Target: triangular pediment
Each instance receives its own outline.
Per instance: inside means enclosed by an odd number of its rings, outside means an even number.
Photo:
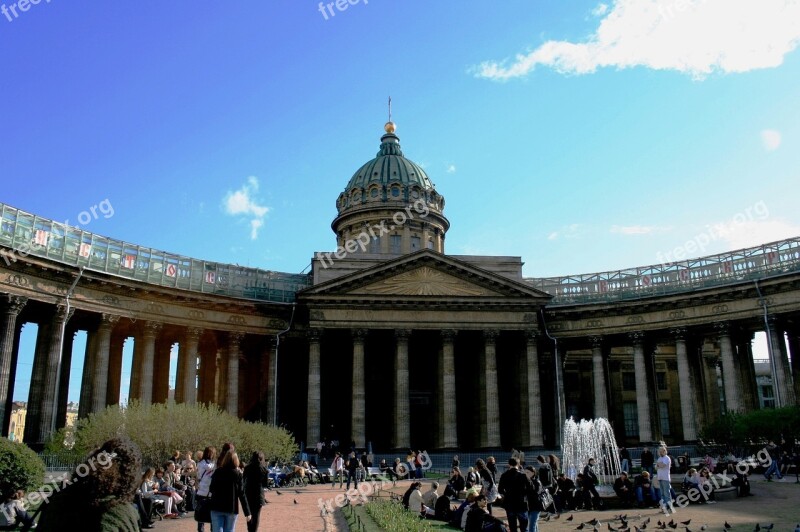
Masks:
[[[300,298],[325,299],[329,297],[349,299],[380,298],[387,296],[391,298],[459,298],[518,299],[522,298],[546,302],[551,296],[524,283],[477,267],[464,261],[429,250],[422,250],[411,254],[393,258],[381,264],[360,270],[311,287],[298,294]]]
[[[425,265],[385,278],[376,282],[361,286],[347,293],[357,295],[437,296],[502,296],[503,294],[442,271],[433,266]]]

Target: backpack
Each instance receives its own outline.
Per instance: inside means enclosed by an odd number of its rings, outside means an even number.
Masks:
[[[543,464],[539,469],[539,479],[542,484],[546,487],[551,487],[553,478],[552,474],[552,470],[549,464]]]

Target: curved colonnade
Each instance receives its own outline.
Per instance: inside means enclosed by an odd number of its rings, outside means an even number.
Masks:
[[[383,448],[529,448],[557,445],[561,418],[609,416],[621,442],[697,440],[698,428],[729,410],[746,411],[760,406],[751,346],[754,332],[765,331],[770,344],[769,373],[774,381],[776,405],[797,404],[800,360],[800,238],[689,261],[588,275],[530,279],[488,272],[478,263],[425,250],[408,255],[383,257],[386,266],[371,267],[348,278],[313,284],[314,275],[288,274],[197,260],[105,238],[0,204],[0,416],[7,433],[22,328],[28,323],[38,324],[24,441],[37,446],[65,422],[72,343],[77,331],[87,331],[80,400],[81,417],[120,402],[123,344],[134,342],[129,397],[145,403],[168,401],[170,351],[178,344],[178,371],[174,393],[175,401],[214,403],[244,418],[284,424],[309,445],[325,436]],[[425,285],[428,292],[403,292],[400,281]],[[430,292],[430,282],[446,280],[451,292]],[[382,281],[358,292],[359,280]],[[453,281],[477,283],[467,289]]]

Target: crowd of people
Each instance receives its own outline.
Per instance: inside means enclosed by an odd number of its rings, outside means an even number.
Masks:
[[[136,532],[153,527],[157,518],[180,519],[193,510],[198,532],[204,532],[206,523],[212,532],[233,532],[240,510],[245,516],[248,532],[258,530],[261,508],[264,504],[264,490],[269,484],[269,473],[263,452],[254,452],[246,466],[241,462],[233,444],[225,442],[219,453],[212,445],[195,454],[177,452],[158,467],[142,467],[141,455],[137,447],[127,439],[115,438],[106,442],[77,467],[73,475],[54,487],[40,507],[38,522],[34,522],[35,517],[26,512],[21,502],[24,492],[7,493],[6,485],[0,484],[5,500],[2,510],[2,527],[20,525],[25,529],[49,532],[78,529],[90,532]]]

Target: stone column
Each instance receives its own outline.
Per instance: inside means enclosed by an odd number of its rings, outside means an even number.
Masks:
[[[92,398],[94,389],[92,381],[94,376],[96,349],[98,334],[97,330],[89,330],[87,333],[82,372],[81,388],[79,398],[79,411],[78,418],[86,418],[91,411],[93,402]]]
[[[153,386],[152,390],[151,403],[158,404],[165,404],[169,402],[171,360],[174,338],[168,337],[164,334],[160,334],[155,343],[153,370]],[[174,399],[177,394],[177,388],[173,397]],[[179,384],[177,380],[175,384]]]
[[[408,344],[411,331],[400,329],[395,331],[396,344],[395,357],[395,403],[393,423],[393,448],[398,449],[410,449],[410,421],[409,388],[409,367]]]
[[[351,409],[352,429],[352,438],[355,442],[357,448],[362,448],[366,446],[365,409],[365,365],[364,342],[367,331],[362,329],[357,329],[352,331],[353,337],[353,354],[352,377],[352,405]]]
[[[725,395],[726,407],[728,411],[738,412],[742,411],[742,395],[739,380],[740,376],[736,366],[730,334],[730,327],[728,323],[715,323],[714,326],[717,331],[719,340],[723,374],[723,383]]]
[[[769,341],[771,364],[774,368],[775,376],[775,387],[779,394],[780,401],[775,405],[779,407],[793,405],[795,404],[794,393],[789,366],[785,340],[780,323],[775,316],[770,316],[769,320],[771,341]]]
[[[541,393],[538,358],[537,331],[526,331],[526,345],[525,362],[526,366],[525,375],[526,392],[523,396],[527,398],[527,423],[528,427],[527,440],[524,445],[528,447],[543,446],[543,441],[541,407]]]
[[[157,336],[162,327],[161,323],[150,321],[145,321],[140,336],[142,345],[141,352],[141,370],[139,382],[139,390],[138,394],[140,403],[145,406],[150,405],[153,399],[154,368],[155,356],[155,344]]]
[[[74,339],[77,333],[76,329],[69,326],[65,332],[61,366],[60,379],[58,389],[58,400],[56,416],[56,424],[55,429],[59,430],[66,425],[69,397],[69,386],[71,369],[72,355],[74,344]]]
[[[6,400],[11,386],[12,362],[14,355],[14,341],[17,318],[27,302],[27,298],[9,295],[3,295],[2,300],[4,307],[0,319],[0,353],[0,422],[6,419],[7,412],[10,411]],[[2,431],[2,436],[8,436],[8,425],[3,422]]]
[[[746,332],[739,336],[735,344],[735,355],[739,372],[739,376],[742,392],[742,399],[743,411],[748,412],[757,408],[757,401],[756,378],[752,361],[752,353],[751,349],[752,333]]]
[[[40,403],[38,407],[38,415],[26,423],[25,433],[27,442],[39,445],[43,444],[53,432],[55,425],[55,416],[57,405],[57,390],[59,366],[61,362],[62,339],[64,332],[64,326],[72,314],[72,310],[68,313],[66,307],[62,305],[57,305],[49,329],[49,338],[47,342],[46,355],[43,374]],[[29,404],[29,412],[32,405]]]
[[[789,351],[791,356],[791,369],[795,401],[800,397],[800,334],[795,330],[787,330],[787,335]]]
[[[97,340],[95,348],[92,389],[93,387],[91,412],[96,413],[105,409],[107,405],[107,391],[110,362],[110,357],[111,337],[113,328],[120,316],[102,313],[101,316],[101,321],[97,331]]]
[[[273,339],[270,344],[269,349],[269,354],[267,384],[267,418],[268,422],[277,424],[277,389],[278,355],[279,357],[277,340]]]
[[[117,333],[116,335],[112,335],[110,347],[109,366],[109,373],[106,397],[106,406],[119,405],[121,389],[121,379],[123,352],[125,337],[121,334]]]
[[[634,367],[636,378],[636,388],[639,434],[639,440],[643,443],[649,442],[653,440],[651,415],[652,405],[647,383],[647,373],[644,349],[644,332],[636,331],[638,332],[627,333],[634,346]]]
[[[139,400],[141,374],[142,370],[142,342],[140,334],[134,334],[133,343],[134,341],[131,365],[131,371],[129,385],[129,401],[134,400]]]
[[[197,400],[197,367],[199,339],[203,332],[203,329],[195,327],[186,328],[184,340],[180,345],[179,356],[179,361],[183,366],[183,402],[192,405],[196,404]]]
[[[244,337],[244,333],[240,332],[228,332],[227,373],[227,389],[226,410],[230,413],[237,416],[239,415],[239,366],[240,346],[241,342]]]
[[[592,336],[590,339],[592,346],[593,380],[594,396],[595,418],[603,418],[608,419],[608,409],[606,383],[603,361],[602,340],[602,336]]]
[[[318,329],[310,329],[306,332],[309,344],[309,361],[307,394],[306,447],[314,447],[320,439],[321,407],[321,348],[320,341],[321,331]]]
[[[456,334],[456,330],[442,330],[441,370],[439,379],[441,403],[442,441],[442,447],[455,450],[458,446],[457,424],[456,385],[454,351],[454,341]]]
[[[498,384],[497,373],[496,340],[498,333],[496,330],[485,330],[484,335],[485,382],[486,398],[485,408],[486,410],[486,422],[484,435],[486,447],[491,448],[500,447],[500,424],[499,401]]]
[[[690,369],[688,359],[686,341],[686,328],[675,328],[670,331],[675,339],[675,345],[677,362],[683,434],[684,441],[697,441],[697,427],[695,405],[697,401],[695,388],[692,384]]]

